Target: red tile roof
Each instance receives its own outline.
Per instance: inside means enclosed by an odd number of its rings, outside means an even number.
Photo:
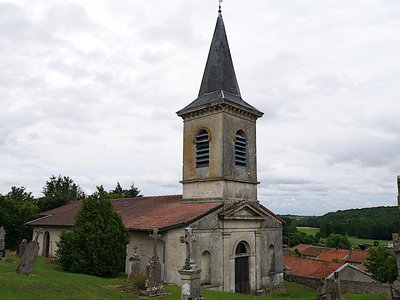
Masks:
[[[170,195],[166,196],[158,196],[118,199],[113,199],[112,204],[114,208],[121,216],[124,224],[128,229],[143,230],[148,230],[156,228],[161,229],[184,226],[222,207],[223,203],[182,203],[182,195]],[[71,203],[55,209],[42,213],[43,216],[26,224],[33,226],[73,226],[77,212],[81,206],[81,201]]]
[[[289,269],[289,275],[293,275],[311,278],[320,279],[327,277],[334,272],[346,263],[342,263],[344,262],[338,263],[330,262],[311,259],[306,259],[295,257],[284,256],[284,263],[285,267]]]
[[[322,247],[318,246],[310,246],[298,252],[303,256],[317,257],[324,252],[333,249],[333,248]]]
[[[329,261],[337,260],[340,261],[345,261],[348,256],[349,256],[350,252],[349,250],[341,249],[335,249],[327,248],[328,250],[323,252],[315,258],[318,260]]]
[[[350,255],[350,256],[346,261],[350,263],[363,263],[368,255],[368,252],[366,251],[355,249],[353,249]]]
[[[306,249],[310,247],[313,247],[313,245],[307,244],[299,244],[295,246],[291,249],[293,250],[297,250],[300,253]]]

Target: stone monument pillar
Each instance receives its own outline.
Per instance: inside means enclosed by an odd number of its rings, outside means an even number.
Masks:
[[[146,273],[147,277],[145,287],[146,285],[146,290],[142,293],[147,296],[155,296],[164,295],[165,293],[164,287],[161,283],[161,266],[157,252],[157,241],[162,236],[158,233],[158,229],[154,229],[152,234],[149,234],[150,238],[154,239],[153,255],[149,261],[146,269]]]
[[[203,297],[201,295],[201,290],[200,273],[201,271],[195,263],[193,257],[193,244],[196,240],[196,237],[192,233],[192,228],[185,228],[185,235],[180,238],[181,243],[186,243],[186,256],[185,263],[183,267],[179,272],[181,276],[181,282],[182,286],[181,295],[181,300],[203,300]]]
[[[137,252],[138,247],[134,245],[133,250],[134,248],[134,253],[132,257],[129,260],[129,272],[128,279],[131,280],[141,273],[141,269],[140,262],[141,260]]]
[[[4,228],[2,227],[0,227],[0,259],[4,258],[5,256],[5,240],[6,232]]]

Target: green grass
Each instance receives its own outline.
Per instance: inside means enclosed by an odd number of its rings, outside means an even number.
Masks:
[[[380,240],[364,239],[353,236],[347,236],[347,237],[353,248],[359,248],[358,245],[359,243],[363,243],[374,244],[375,240],[376,241],[381,245],[386,246],[388,242],[387,240]],[[319,233],[319,228],[305,227],[297,227],[297,229],[298,231],[306,233],[308,235],[310,235],[315,236],[318,231]]]
[[[377,295],[362,295],[352,294],[348,294],[344,296],[344,299],[347,300],[387,300],[388,298],[383,296]]]
[[[298,231],[306,233],[308,235],[315,236],[317,232],[319,232],[320,229],[319,228],[305,227],[297,227],[297,229]]]
[[[126,277],[110,279],[101,278],[93,276],[63,272],[56,264],[45,261],[43,258],[39,257],[36,264],[34,272],[31,276],[20,275],[15,273],[19,260],[16,256],[8,259],[0,261],[0,299],[28,299],[37,300],[55,299],[59,300],[68,299],[144,299],[128,293],[117,290],[117,286],[127,285]],[[206,300],[221,300],[225,299],[240,300],[258,300],[267,299],[272,300],[289,299],[308,300],[315,299],[315,291],[311,289],[295,283],[287,282],[285,284],[286,291],[278,293],[274,295],[266,296],[245,295],[206,290],[201,291]],[[180,299],[180,287],[172,285],[166,285],[167,295],[156,299],[165,300],[173,300]],[[349,294],[345,299],[350,300],[364,299],[371,300],[386,298],[363,296],[359,298]]]

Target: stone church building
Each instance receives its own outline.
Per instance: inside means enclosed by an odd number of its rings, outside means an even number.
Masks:
[[[161,237],[158,241],[158,253],[162,266],[162,277],[165,282],[180,284],[179,270],[185,262],[185,245],[179,242],[186,227],[190,227],[197,240],[194,244],[194,259],[201,269],[201,283],[205,287],[232,292],[255,293],[283,286],[282,220],[272,212],[258,202],[257,195],[256,139],[256,120],[264,114],[244,101],[241,96],[232,61],[222,16],[219,12],[199,93],[196,99],[176,114],[183,119],[183,195],[159,196],[112,200],[114,208],[121,216],[130,233],[130,242],[127,249],[126,271],[129,271],[129,259],[133,256],[135,247],[144,267],[152,254],[153,240],[148,236],[151,230],[156,229],[160,231]],[[45,212],[39,218],[27,223],[36,230],[40,227],[45,231],[38,240],[41,246],[40,253],[45,256],[54,256],[60,232],[73,226],[75,216],[82,203],[74,202],[64,206]]]

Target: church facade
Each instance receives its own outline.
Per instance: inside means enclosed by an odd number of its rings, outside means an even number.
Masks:
[[[112,200],[114,208],[121,216],[130,233],[130,242],[127,248],[126,273],[130,270],[129,260],[136,250],[144,266],[152,255],[153,241],[149,236],[149,232],[157,228],[162,236],[158,241],[157,251],[162,265],[162,277],[165,282],[180,284],[179,270],[185,262],[185,245],[179,241],[186,227],[190,227],[196,238],[193,249],[193,258],[201,269],[201,280],[202,286],[224,291],[246,293],[259,293],[282,287],[283,279],[282,220],[272,212],[258,202],[257,194],[256,120],[264,114],[242,99],[235,73],[221,13],[219,13],[198,97],[187,106],[176,113],[183,119],[184,150],[183,157],[182,195],[162,196]],[[74,202],[44,213],[39,218],[27,223],[35,229],[42,227],[46,233],[40,236],[41,252],[44,256],[54,256],[60,232],[73,226],[75,216],[82,203]]]

